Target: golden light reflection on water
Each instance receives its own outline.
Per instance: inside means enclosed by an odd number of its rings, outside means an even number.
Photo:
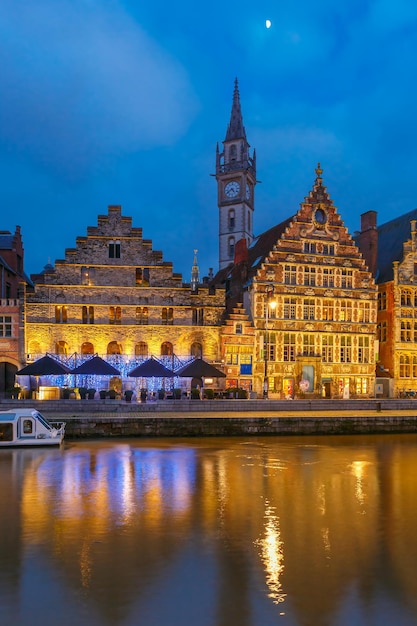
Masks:
[[[231,440],[181,444],[152,442],[75,444],[57,454],[49,452],[28,461],[20,473],[1,456],[0,477],[6,492],[0,504],[0,531],[9,538],[11,527],[15,534],[3,549],[8,560],[16,553],[15,569],[24,568],[33,554],[34,570],[45,560],[57,584],[77,592],[100,616],[94,626],[137,623],[117,610],[136,610],[140,616],[150,597],[158,598],[160,589],[170,585],[173,611],[178,602],[199,602],[204,593],[207,605],[216,607],[217,615],[208,625],[236,623],[245,626],[274,623],[281,608],[296,626],[323,624],[337,626],[336,616],[342,605],[352,601],[346,590],[354,588],[367,591],[358,595],[359,610],[369,609],[382,587],[394,606],[411,607],[416,620],[401,623],[417,623],[417,582],[414,574],[417,555],[415,502],[417,491],[417,443],[407,447],[404,439],[384,438],[358,446],[359,438],[320,439],[318,445],[303,441],[274,439],[251,441]],[[252,598],[269,616],[256,622],[247,617]],[[192,595],[181,591],[182,577],[194,586]],[[232,597],[237,611],[243,600],[240,615],[228,615]],[[388,571],[395,584],[383,578]],[[148,623],[169,623],[164,618]]]
[[[364,484],[365,472],[366,468],[371,464],[368,462],[361,460],[354,460],[350,466],[350,470],[356,480],[355,485],[355,493],[357,500],[359,504],[364,505],[365,501],[365,495]]]
[[[266,582],[269,590],[268,597],[272,599],[275,604],[284,602],[286,595],[283,591],[282,584],[282,577],[284,569],[284,552],[279,523],[279,519],[273,507],[266,500],[265,505],[265,513],[264,517],[265,523],[263,536],[258,539],[255,543],[260,549],[260,556],[264,565]]]

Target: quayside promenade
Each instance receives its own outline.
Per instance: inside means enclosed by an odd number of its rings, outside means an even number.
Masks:
[[[50,420],[61,420],[66,422],[66,439],[77,438],[122,437],[172,437],[254,435],[292,435],[394,433],[417,433],[417,400],[407,399],[331,400],[205,400],[167,400],[143,403],[128,403],[123,401],[107,400],[4,400],[0,401],[0,410],[4,411],[23,404],[37,408]]]

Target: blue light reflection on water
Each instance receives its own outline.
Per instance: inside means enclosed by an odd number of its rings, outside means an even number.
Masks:
[[[119,626],[177,624],[260,626],[280,624],[287,626],[411,626],[417,623],[417,585],[414,574],[417,551],[415,500],[417,493],[417,436],[372,437],[166,440],[66,443],[63,450],[1,450],[0,477],[4,495],[0,502],[0,623],[24,626],[57,624],[76,624]]]

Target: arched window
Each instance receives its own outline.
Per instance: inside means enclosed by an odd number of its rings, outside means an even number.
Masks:
[[[251,226],[251,218],[250,213],[248,210],[247,217],[247,224],[248,232],[250,232]]]
[[[109,306],[109,323],[111,324],[115,324],[120,325],[121,323],[121,307],[115,307],[111,306],[110,308]]]
[[[173,325],[173,308],[169,308],[163,307],[162,310],[162,324],[165,325]]]
[[[196,358],[202,358],[202,344],[198,342],[193,342],[191,345],[190,352],[191,356],[195,357]]]
[[[115,354],[122,354],[122,347],[120,343],[116,341],[113,341],[108,344],[107,349],[107,353],[108,355]]]
[[[235,242],[235,238],[233,237],[229,237],[228,242],[228,254],[229,258],[233,259],[234,257]]]
[[[412,306],[412,298],[411,291],[409,290],[401,290],[401,306]]]
[[[172,343],[168,342],[164,342],[161,346],[161,356],[172,356],[173,354],[173,347]]]
[[[229,210],[228,215],[228,226],[229,230],[234,230],[235,226],[235,208],[234,210],[233,208]]]
[[[232,144],[230,147],[230,160],[232,161],[236,161],[237,155],[237,149],[235,144]]]
[[[146,325],[148,324],[148,307],[137,307],[136,310],[136,322],[137,324]]]
[[[81,346],[81,354],[85,355],[94,354],[94,347],[92,343],[90,342],[84,342]]]
[[[55,353],[58,354],[63,355],[67,355],[68,353],[68,344],[64,341],[57,341],[55,345]]]
[[[138,357],[147,357],[148,355],[148,346],[146,342],[139,342],[135,344],[135,356]]]

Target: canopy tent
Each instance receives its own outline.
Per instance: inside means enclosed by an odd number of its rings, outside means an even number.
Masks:
[[[72,373],[69,367],[46,354],[45,356],[32,363],[27,365],[16,373],[18,375],[38,376],[57,375],[63,375]]]
[[[161,362],[156,360],[153,356],[136,367],[128,373],[128,377],[161,378],[173,378],[176,374],[170,369],[164,366]]]
[[[94,356],[78,366],[71,371],[71,374],[78,375],[104,375],[120,375],[120,371],[113,366],[97,355]]]
[[[198,358],[184,366],[177,371],[175,375],[182,377],[187,377],[200,379],[205,378],[214,378],[225,377],[226,374],[212,365],[205,361],[201,358]]]

